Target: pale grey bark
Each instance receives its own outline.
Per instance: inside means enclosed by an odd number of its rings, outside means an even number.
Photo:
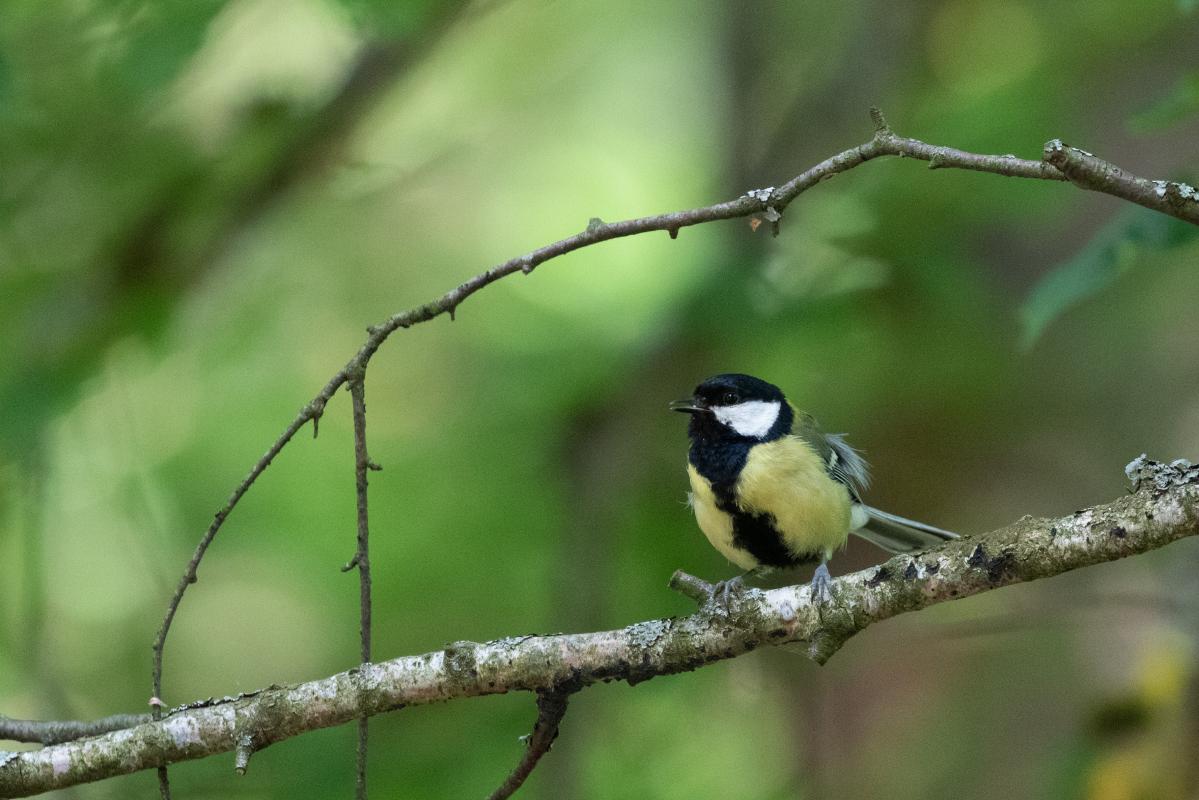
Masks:
[[[1199,532],[1199,467],[1180,461],[1165,466],[1141,457],[1126,468],[1134,491],[1112,502],[1056,519],[1026,518],[989,534],[961,539],[915,556],[897,556],[881,565],[836,579],[832,604],[814,606],[807,584],[766,591],[749,590],[733,599],[730,609],[707,602],[687,617],[650,620],[617,630],[589,633],[514,637],[484,643],[458,642],[443,650],[371,664],[315,681],[175,708],[164,719],[27,753],[0,754],[0,797],[18,797],[225,752],[235,752],[234,766],[244,769],[251,752],[307,731],[413,705],[514,691],[564,695],[600,681],[622,680],[633,684],[741,655],[762,646],[792,644],[822,663],[852,636],[874,623],[904,613],[1016,583],[1038,579],[1152,550]],[[709,587],[691,576],[677,575],[672,583],[682,591],[704,599]]]

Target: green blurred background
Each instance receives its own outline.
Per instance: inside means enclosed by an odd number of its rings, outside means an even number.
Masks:
[[[146,708],[153,638],[170,592],[213,512],[299,409],[363,342],[367,325],[433,297],[493,264],[603,220],[704,205],[781,181],[870,135],[867,106],[880,104],[899,133],[970,150],[1035,157],[1056,136],[1149,177],[1188,178],[1199,163],[1199,12],[1191,2],[931,0],[927,2],[399,4],[382,0],[10,0],[0,6],[0,713],[23,718],[86,718]],[[676,567],[716,580],[734,572],[703,540],[684,505],[685,421],[665,408],[707,374],[738,370],[765,376],[866,452],[876,471],[875,505],[965,532],[983,532],[1027,514],[1058,515],[1123,493],[1122,465],[1142,451],[1163,460],[1199,453],[1199,230],[1069,186],[945,170],[898,159],[870,164],[813,189],[787,210],[778,239],[739,220],[604,243],[489,287],[448,318],[396,334],[374,359],[368,379],[371,502],[377,659],[518,633],[599,629],[691,610],[664,582]],[[593,688],[576,697],[556,746],[520,795],[528,798],[866,797],[1186,798],[1199,792],[1199,676],[1195,669],[1197,541],[1160,552],[939,607],[871,628],[822,668],[785,652],[760,652],[679,677]],[[305,429],[230,516],[185,600],[168,645],[164,694],[169,704],[328,675],[357,663],[357,576],[338,571],[354,550],[353,460],[348,396],[337,395],[314,442]],[[372,721],[371,782],[376,797],[484,797],[518,760],[535,704],[523,694],[403,710]],[[173,768],[177,797],[349,797],[355,730],[348,726],[292,739],[260,753],[240,779],[225,756]],[[61,793],[76,798],[154,797],[154,776],[147,772]],[[884,553],[852,541],[833,574],[877,564]]]

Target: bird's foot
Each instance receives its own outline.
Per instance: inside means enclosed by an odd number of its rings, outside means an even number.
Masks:
[[[811,594],[813,602],[819,605],[825,605],[829,603],[833,600],[833,596],[831,587],[832,583],[832,579],[826,564],[822,562],[816,569],[811,582]]]
[[[679,570],[674,573],[669,583],[669,587],[691,598],[702,606],[713,606],[722,607],[726,613],[730,613],[738,600],[751,589],[745,585],[746,576],[757,574],[753,570],[730,579],[717,582],[713,584]]]
[[[745,575],[740,575],[733,578],[720,581],[713,585],[711,596],[712,601],[721,605],[728,611],[734,598],[745,592]]]

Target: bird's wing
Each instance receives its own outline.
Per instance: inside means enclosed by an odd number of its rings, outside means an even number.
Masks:
[[[957,534],[920,522],[897,516],[866,505],[862,501],[861,497],[870,482],[869,467],[860,454],[844,440],[843,435],[823,433],[811,415],[796,410],[793,433],[814,449],[823,461],[828,475],[846,486],[854,502],[853,533],[893,553],[917,552],[947,540],[958,538]]]
[[[810,414],[795,410],[795,423],[793,427],[793,434],[801,439],[817,452],[822,461],[829,476],[846,486],[855,501],[861,502],[861,496],[868,487],[870,480],[868,464],[860,454],[844,440],[843,435],[823,433],[814,419]]]

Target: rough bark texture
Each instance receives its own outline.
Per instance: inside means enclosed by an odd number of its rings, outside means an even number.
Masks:
[[[1199,467],[1180,461],[1165,466],[1141,457],[1126,468],[1135,491],[1115,501],[1056,519],[1026,518],[990,534],[965,538],[915,556],[898,556],[879,566],[838,578],[833,584],[834,600],[827,606],[813,605],[808,585],[735,594],[729,608],[708,602],[690,616],[641,622],[618,630],[590,633],[513,637],[484,643],[458,642],[443,650],[367,665],[319,680],[174,708],[163,720],[31,752],[0,754],[0,797],[23,796],[223,752],[261,748],[304,732],[411,705],[513,691],[566,694],[600,681],[624,680],[631,684],[736,657],[764,645],[799,643],[816,661],[825,662],[846,640],[875,622],[943,602],[1151,550],[1199,532]],[[676,587],[703,598],[707,585],[689,576],[675,576]]]

